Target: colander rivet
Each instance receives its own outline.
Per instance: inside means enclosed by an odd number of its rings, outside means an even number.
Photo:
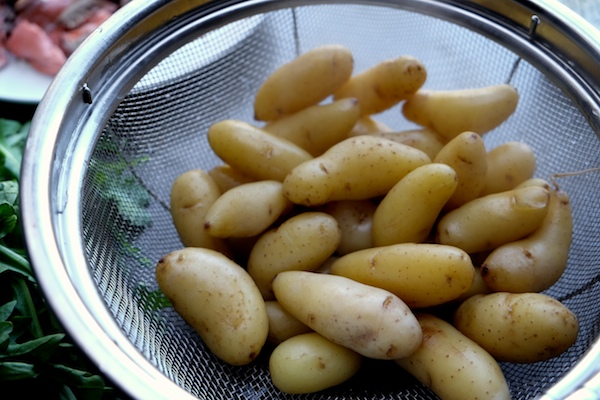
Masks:
[[[534,33],[535,33],[537,28],[540,23],[541,22],[539,17],[536,15],[532,15],[530,21],[529,32],[528,32],[531,37]]]
[[[84,83],[82,89],[82,97],[84,102],[88,104],[92,104],[92,94],[91,90],[88,86],[87,83]]]

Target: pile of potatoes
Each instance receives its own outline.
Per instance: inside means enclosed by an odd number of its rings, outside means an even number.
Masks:
[[[163,257],[156,266],[156,281],[175,309],[198,333],[208,348],[220,359],[235,366],[253,362],[266,344],[270,344],[269,368],[274,386],[287,393],[310,393],[337,385],[356,375],[364,358],[391,360],[431,388],[442,399],[509,399],[510,391],[498,362],[533,363],[560,355],[574,343],[578,334],[577,317],[560,302],[542,293],[559,279],[566,267],[572,232],[572,218],[568,194],[544,180],[533,176],[537,160],[528,144],[513,141],[487,150],[481,136],[503,123],[515,110],[520,96],[509,84],[441,92],[422,88],[427,76],[426,67],[410,55],[384,61],[356,74],[351,50],[335,44],[312,49],[274,70],[256,93],[254,108],[256,125],[234,119],[215,122],[208,131],[208,143],[224,164],[209,170],[194,169],[182,174],[172,183],[171,214],[183,247]],[[376,114],[397,106],[405,118],[423,128],[397,132],[377,120]],[[452,317],[435,313],[442,306],[452,306]]]

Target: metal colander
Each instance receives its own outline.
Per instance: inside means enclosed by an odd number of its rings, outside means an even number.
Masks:
[[[535,175],[547,179],[552,174],[600,167],[600,41],[597,31],[557,2],[496,0],[260,1],[149,0],[132,2],[121,9],[80,47],[54,80],[36,112],[24,156],[22,176],[22,213],[30,257],[47,298],[66,329],[104,373],[133,397],[144,399],[174,398],[229,399],[411,399],[436,397],[425,387],[392,363],[368,361],[355,379],[340,386],[308,396],[288,396],[275,389],[268,376],[267,350],[251,365],[237,368],[224,364],[209,353],[198,336],[166,303],[155,282],[154,267],[160,257],[181,246],[169,212],[169,192],[174,178],[188,169],[213,167],[221,162],[209,148],[205,135],[210,124],[230,117],[253,123],[252,104],[258,85],[279,65],[320,44],[342,44],[353,50],[356,73],[382,60],[406,54],[419,58],[428,69],[427,89],[455,89],[511,82],[522,96],[515,114],[502,126],[484,136],[488,149],[509,140],[521,140],[533,147],[538,163]],[[558,180],[571,197],[574,216],[574,238],[566,274],[546,292],[565,303],[578,316],[581,328],[577,342],[560,357],[530,365],[501,364],[515,399],[561,399],[576,391],[597,399],[599,395],[600,332],[600,174],[588,173]],[[375,117],[396,130],[414,127],[394,108]]]

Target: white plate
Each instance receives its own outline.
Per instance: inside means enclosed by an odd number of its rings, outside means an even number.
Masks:
[[[41,73],[37,71],[26,62],[10,57],[8,64],[0,69],[0,100],[13,103],[24,103],[35,104],[40,101],[52,80],[53,77]]]
[[[10,56],[9,62],[4,68],[0,68],[0,101],[15,103],[24,103],[35,104],[39,103],[48,87],[52,81],[53,77],[38,72],[25,61],[16,59]],[[230,49],[255,32],[257,28],[264,18],[260,16],[256,16],[233,23],[221,29],[212,32],[189,44],[185,51],[197,51],[212,40],[227,40]],[[178,66],[182,73],[189,72],[184,68],[194,69],[205,65],[223,55],[210,52],[213,46],[205,50],[203,57],[196,65]],[[176,57],[170,57],[158,64],[157,69],[163,68],[167,70],[174,67],[170,64],[179,59]],[[143,77],[135,89],[139,89],[156,82],[148,82],[148,77]]]

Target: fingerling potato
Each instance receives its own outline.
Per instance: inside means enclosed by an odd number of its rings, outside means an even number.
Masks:
[[[354,75],[339,89],[334,94],[334,99],[351,98],[356,98],[360,104],[361,115],[366,116],[379,113],[385,111],[414,93],[422,86],[426,79],[427,73],[425,66],[421,61],[411,56],[402,56],[396,58],[383,61],[364,71]]]
[[[323,206],[322,211],[327,213],[334,217],[338,223],[341,233],[341,242],[336,250],[336,254],[343,255],[359,250],[372,247],[372,220],[377,206],[369,200],[347,200],[345,201],[336,201],[328,203]]]
[[[173,222],[182,243],[185,247],[205,247],[228,253],[227,244],[221,239],[210,236],[204,229],[204,219],[210,207],[220,196],[221,192],[213,179],[206,171],[199,169],[193,169],[180,174],[173,182],[170,194],[170,211]]]
[[[294,143],[314,156],[320,155],[335,144],[345,139],[356,124],[360,114],[360,108],[356,99],[348,98],[325,104],[312,106],[267,124],[262,128],[266,131]]]
[[[273,300],[272,283],[274,277],[282,271],[295,270],[308,270],[313,271],[320,267],[335,251],[341,242],[341,233],[337,221],[330,215],[322,212],[308,211],[288,219],[279,226],[267,231],[257,240],[250,253],[247,264],[247,271],[254,280],[265,300]]]
[[[269,370],[273,385],[283,392],[293,394],[314,393],[340,384],[346,381],[356,374],[361,366],[363,357],[352,350],[334,343],[317,333],[311,332],[292,337],[279,345],[273,350],[269,360]]]
[[[418,313],[417,317],[423,332],[423,342],[416,352],[406,357],[395,360],[398,365],[410,373],[422,383],[427,386],[442,400],[511,400],[509,387],[498,363],[487,351],[463,334],[449,323],[433,315]]]
[[[429,128],[418,129],[401,131],[379,131],[371,134],[386,138],[418,149],[424,152],[433,160],[438,153],[446,145],[446,140]]]
[[[391,132],[392,130],[389,126],[371,116],[361,116],[357,121],[355,125],[352,129],[348,135],[348,137],[361,136],[359,135],[371,134],[381,132]]]
[[[457,174],[458,185],[452,195],[448,200],[445,205],[446,210],[452,210],[478,197],[485,186],[488,168],[487,161],[487,154],[484,142],[480,135],[468,131],[460,134],[446,144],[436,155],[432,161],[435,163],[442,163],[451,167]]]
[[[422,339],[421,329],[414,315],[404,302],[388,291],[361,283],[345,277],[305,271],[288,271],[277,274],[273,282],[273,289],[276,298],[285,309],[316,332],[333,342],[353,350],[366,357],[389,360],[407,356],[417,349]]]
[[[532,363],[547,360],[561,354],[574,344],[578,336],[579,326],[576,315],[563,304],[550,296],[539,293],[517,293],[499,292],[485,295],[476,295],[464,301],[457,309],[454,316],[454,324],[457,329],[477,343],[499,361],[518,363]]]
[[[515,186],[515,189],[520,188],[531,186],[537,186],[542,187],[548,190],[552,189],[548,181],[542,178],[537,178],[533,177],[526,180]]]
[[[221,193],[224,193],[230,189],[237,186],[241,184],[248,183],[256,181],[255,180],[242,172],[233,168],[226,164],[222,164],[214,167],[208,170],[208,174],[212,177],[214,181],[217,185]]]
[[[417,243],[405,243],[393,245],[378,247],[357,251],[338,258],[332,264],[330,268],[330,274],[343,276],[365,284],[381,288],[393,293],[401,299],[411,308],[420,308],[433,306],[445,303],[456,298],[470,288],[474,279],[475,269],[468,254],[455,247],[435,244]]]
[[[292,209],[292,204],[283,194],[281,181],[266,180],[242,184],[224,193],[218,198],[214,202],[207,211],[204,221],[204,228],[209,235],[222,238],[239,237],[253,237],[263,232],[268,228],[280,217]]]
[[[458,177],[455,171],[448,165],[439,163],[431,163],[419,167],[410,172],[397,183],[385,196],[377,206],[372,219],[372,239],[374,246],[382,246],[400,243],[412,242],[416,243],[424,241],[429,235],[441,211],[453,194],[458,184]]]
[[[263,130],[242,121],[232,120],[223,120],[212,125],[208,131],[208,140],[211,148],[225,163],[249,176],[255,180],[273,180],[282,181],[293,168],[305,161],[312,159],[310,154],[298,146],[289,141],[270,134]]]
[[[481,274],[481,268],[476,266],[475,271],[474,279],[472,284],[468,290],[464,292],[455,299],[454,298],[453,303],[458,304],[475,295],[482,294],[488,294],[493,292],[485,282]]]
[[[161,290],[169,300],[177,313],[194,328],[208,348],[220,359],[232,365],[246,365],[256,358],[267,340],[269,323],[265,303],[255,283],[243,268],[222,254],[211,249],[199,248],[184,248],[167,254],[158,261],[155,271],[157,282]]]
[[[506,244],[496,249],[487,257],[482,265],[482,275],[487,285],[495,291],[522,292],[540,292],[546,290],[559,280],[566,268],[573,235],[573,224],[570,200],[567,193],[561,190],[551,189],[548,211],[539,229],[523,239]]]
[[[436,237],[436,242],[461,248],[469,254],[492,250],[504,244],[524,238],[539,228],[548,212],[550,195],[549,191],[539,186],[527,187],[480,197],[444,215],[437,224]]]
[[[338,45],[325,45],[311,49],[273,71],[265,80],[256,93],[254,104],[254,116],[256,120],[265,121],[271,121],[296,112],[310,106],[316,105],[342,87],[352,74],[354,66],[353,56],[348,48]]]
[[[511,116],[517,107],[519,96],[517,90],[509,84],[500,84],[477,88],[450,90],[435,90],[421,89],[407,99],[402,108],[402,112],[405,118],[422,126],[428,127],[449,140],[466,131],[476,132],[481,135],[497,127]]]
[[[383,195],[389,191],[394,184],[412,170],[431,161],[425,153],[409,146],[386,139],[367,135],[347,139],[335,145],[320,156],[301,164],[294,168],[285,178],[283,182],[285,195],[294,203],[306,206],[319,206],[331,201],[342,200],[363,200]]]
[[[292,337],[297,335],[311,332],[312,330],[288,312],[275,300],[265,301],[269,324],[269,328],[268,341],[272,344],[278,345],[280,343]]]
[[[480,194],[481,196],[494,193],[510,190],[525,181],[533,177],[536,166],[536,159],[532,149],[526,143],[515,141],[510,141],[502,144],[488,151],[487,156],[487,173],[484,187]]]

